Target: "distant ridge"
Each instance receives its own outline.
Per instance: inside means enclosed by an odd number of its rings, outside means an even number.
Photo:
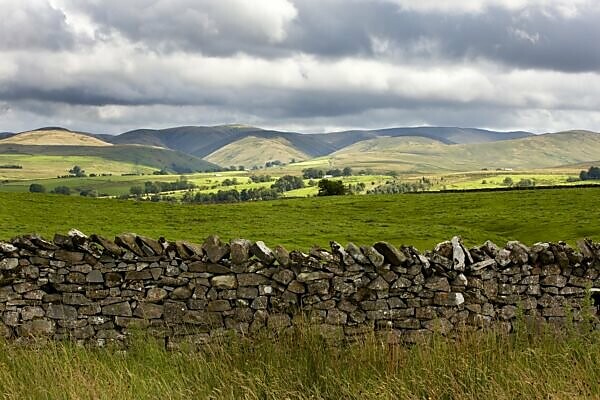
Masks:
[[[182,151],[200,157],[205,157],[229,144],[248,137],[253,137],[271,140],[276,139],[284,139],[297,151],[304,153],[312,157],[324,156],[358,142],[384,136],[398,137],[403,136],[419,136],[437,140],[447,144],[481,143],[527,137],[533,134],[528,132],[501,132],[470,128],[448,127],[424,127],[392,128],[373,130],[356,130],[319,134],[307,134],[269,130],[243,125],[221,125],[217,126],[186,126],[155,130],[151,129],[140,129],[123,133],[112,138],[105,138],[112,143],[127,144],[139,144],[164,147]]]
[[[72,131],[62,128],[50,127],[52,128],[42,128],[31,131],[22,132],[0,140],[0,144],[14,144],[27,145],[50,146],[112,146],[112,144],[104,141],[92,136]]]

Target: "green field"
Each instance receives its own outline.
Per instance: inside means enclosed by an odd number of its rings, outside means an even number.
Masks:
[[[189,205],[86,198],[24,193],[0,194],[0,237],[5,239],[19,234],[36,232],[50,237],[56,232],[64,232],[74,227],[88,233],[99,233],[109,236],[124,232],[134,232],[154,237],[164,236],[170,239],[185,239],[200,242],[209,234],[216,233],[227,239],[238,237],[266,241],[269,245],[282,244],[291,248],[308,248],[313,245],[327,246],[330,240],[368,244],[382,239],[398,244],[410,244],[424,250],[454,235],[461,235],[469,245],[480,244],[489,239],[502,244],[508,240],[520,240],[529,244],[539,241],[552,241],[565,240],[571,243],[582,237],[600,238],[600,207],[596,206],[600,188],[485,193],[462,193],[385,195],[326,197],[214,205]]]
[[[302,329],[288,336],[267,336],[251,341],[233,337],[200,349],[164,350],[164,344],[135,334],[128,350],[87,348],[68,343],[38,343],[16,346],[0,339],[0,384],[3,399],[152,399],[156,398],[265,399],[480,399],[584,399],[600,397],[600,337],[595,333],[572,330],[563,335],[550,331],[532,334],[524,331],[509,335],[490,332],[465,333],[455,340],[439,337],[412,347],[390,346],[373,337],[363,342],[331,346],[313,331]],[[228,239],[238,237],[267,241],[267,245],[283,244],[290,249],[307,249],[313,245],[328,246],[329,240],[369,244],[382,239],[398,244],[414,244],[423,251],[458,233],[469,246],[491,239],[499,244],[515,239],[527,242],[566,240],[571,243],[582,236],[600,240],[598,196],[600,188],[575,188],[571,189],[500,192],[430,193],[420,194],[324,197],[216,205],[184,205],[23,193],[0,193],[0,239],[34,231],[48,237],[75,227],[87,233],[98,233],[108,236],[129,231],[150,236],[201,242],[211,232]]]
[[[158,169],[142,165],[136,165],[127,162],[113,161],[99,157],[91,156],[63,156],[8,154],[0,154],[0,165],[21,165],[23,169],[0,169],[0,181],[5,180],[22,180],[46,178],[54,178],[57,176],[67,175],[69,170],[75,165],[79,165],[88,173],[111,173],[115,175],[119,175],[125,173],[150,173]]]

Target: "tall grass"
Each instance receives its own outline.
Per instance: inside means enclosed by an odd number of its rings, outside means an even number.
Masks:
[[[412,347],[387,345],[373,337],[352,344],[332,345],[309,329],[302,329],[292,334],[278,337],[266,337],[252,341],[241,338],[229,339],[200,348],[189,347],[174,351],[165,351],[163,343],[144,337],[134,338],[128,350],[87,348],[68,343],[43,343],[21,346],[4,342],[0,344],[0,391],[5,399],[180,399],[189,398],[242,399],[475,399],[579,399],[600,398],[600,337],[598,333],[582,334],[575,331],[560,334],[547,330],[532,335],[524,334],[508,335],[495,332],[468,332],[456,339],[434,337]]]

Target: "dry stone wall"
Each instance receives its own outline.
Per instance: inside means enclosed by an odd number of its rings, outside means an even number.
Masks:
[[[8,243],[0,242],[0,334],[18,340],[36,337],[73,340],[101,345],[114,341],[122,342],[133,329],[142,329],[153,335],[163,337],[170,344],[188,341],[203,343],[228,331],[248,335],[267,330],[285,330],[300,322],[318,325],[322,334],[335,339],[350,339],[374,332],[385,336],[386,340],[410,342],[433,332],[449,335],[494,326],[510,332],[519,312],[530,323],[564,324],[568,318],[578,322],[587,317],[598,327],[598,310],[592,297],[600,287],[600,244],[581,239],[577,250],[564,243],[538,243],[531,247],[512,241],[502,248],[489,241],[481,246],[467,249],[458,237],[438,245],[432,251],[422,254],[412,247],[397,247],[382,241],[371,246],[341,245],[332,241],[330,250],[314,248],[308,253],[287,250],[280,246],[270,249],[264,243],[238,239],[225,243],[216,236],[209,236],[202,244],[180,241],[157,240],[133,234],[121,234],[113,240],[72,230],[68,235],[57,235],[50,241],[36,235],[19,236]]]

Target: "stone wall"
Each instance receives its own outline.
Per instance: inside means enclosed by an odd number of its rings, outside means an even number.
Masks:
[[[101,345],[111,341],[121,342],[132,329],[143,329],[173,344],[183,340],[201,343],[231,330],[248,336],[262,330],[282,330],[302,321],[318,325],[327,337],[347,339],[375,331],[391,341],[411,341],[435,331],[447,335],[494,326],[510,331],[520,309],[526,321],[564,324],[567,318],[579,321],[585,316],[594,316],[597,325],[597,309],[586,293],[600,289],[600,245],[587,240],[579,241],[577,251],[564,243],[539,243],[529,247],[517,242],[509,242],[503,249],[488,241],[482,246],[466,249],[458,237],[436,246],[433,251],[421,254],[413,247],[397,248],[386,242],[360,247],[350,243],[345,247],[331,241],[331,250],[314,248],[308,254],[279,247],[269,249],[264,243],[238,239],[225,243],[215,236],[208,237],[201,245],[185,241],[155,240],[133,234],[119,235],[113,240],[72,230],[68,235],[56,235],[51,242],[33,234],[17,237],[9,243],[0,243],[0,334],[20,340],[34,336],[69,339]]]

